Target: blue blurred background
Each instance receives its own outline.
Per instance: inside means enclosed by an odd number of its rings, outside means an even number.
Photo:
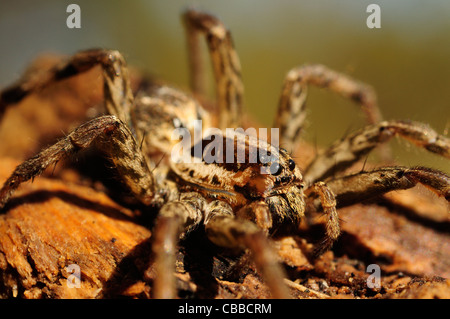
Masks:
[[[408,119],[426,122],[442,134],[450,129],[450,0],[432,0],[425,2],[419,0],[361,1],[343,0],[339,1],[239,0],[218,1],[214,0],[168,1],[135,0],[131,1],[105,0],[88,1],[84,0],[9,1],[1,0],[0,5],[0,89],[18,78],[27,64],[37,55],[48,52],[70,54],[82,49],[97,47],[118,49],[126,56],[128,63],[182,87],[187,87],[188,81],[184,31],[180,21],[180,13],[190,6],[206,10],[220,17],[232,32],[237,50],[240,55],[246,92],[246,108],[265,126],[271,126],[284,76],[290,68],[305,63],[320,63],[369,83],[376,89],[383,114],[386,119]],[[351,130],[364,125],[362,113],[350,102],[318,89],[311,89],[308,104],[310,114],[305,138],[324,146]],[[450,172],[448,161],[413,147],[404,142],[394,141],[395,158],[405,165],[427,165]],[[71,2],[81,6],[81,29],[67,29],[66,24],[66,8]],[[371,2],[381,6],[381,29],[368,29],[366,8]]]

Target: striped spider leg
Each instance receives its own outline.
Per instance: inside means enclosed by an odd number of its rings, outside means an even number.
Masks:
[[[325,66],[317,64],[305,65],[291,69],[287,74],[285,78],[274,123],[274,127],[280,128],[280,137],[286,149],[293,150],[300,137],[306,116],[306,103],[308,90],[308,86],[312,85],[332,91],[361,105],[363,111],[369,124],[377,123],[383,119],[377,103],[377,98],[373,88],[346,75],[330,69]]]
[[[427,125],[419,122],[392,120],[367,126],[335,142],[328,148],[316,156],[305,170],[304,174],[305,178],[311,181],[324,180],[336,196],[337,206],[342,207],[376,197],[384,193],[394,190],[411,188],[419,182],[438,195],[450,202],[450,178],[446,173],[427,167],[409,167],[395,166],[383,167],[367,172],[361,172],[350,175],[339,176],[339,174],[359,160],[363,159],[371,151],[377,146],[388,141],[395,136],[401,137],[416,145],[436,154],[450,159],[450,138],[440,135]]]
[[[188,54],[191,80],[191,88],[196,97],[201,98],[207,96],[206,75],[202,53],[199,41],[199,35],[203,34],[206,40],[211,58],[216,87],[216,98],[217,108],[220,115],[218,121],[218,128],[222,130],[241,126],[243,95],[244,90],[241,75],[241,68],[239,58],[234,48],[232,37],[229,31],[220,20],[213,16],[205,13],[194,10],[187,10],[183,16],[183,21],[187,32]]]

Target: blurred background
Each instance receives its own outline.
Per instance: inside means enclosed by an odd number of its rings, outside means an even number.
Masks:
[[[220,17],[232,32],[236,48],[240,56],[246,92],[245,104],[250,113],[266,127],[272,124],[284,76],[290,68],[306,63],[319,63],[348,74],[373,86],[377,90],[380,107],[386,119],[409,119],[428,123],[441,134],[446,134],[450,129],[450,0],[430,0],[425,3],[419,0],[372,1],[332,0],[300,1],[238,0],[218,1],[214,0],[168,1],[135,0],[131,1],[105,0],[76,0],[16,1],[1,0],[0,5],[0,89],[18,79],[27,64],[38,55],[49,52],[71,54],[79,50],[95,47],[118,49],[124,54],[129,64],[186,89],[188,80],[184,30],[179,15],[190,6],[208,11]],[[308,102],[309,118],[304,138],[325,147],[349,131],[364,126],[363,113],[350,102],[322,90],[311,88]],[[392,141],[395,158],[405,165],[426,165],[450,172],[448,161],[399,141]],[[366,26],[367,6],[376,2],[381,8],[381,29],[370,29]],[[81,6],[81,29],[68,29],[66,8],[71,2]]]

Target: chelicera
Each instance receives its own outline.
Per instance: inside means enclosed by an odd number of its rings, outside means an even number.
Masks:
[[[411,188],[420,182],[450,202],[450,177],[444,173],[430,168],[390,166],[349,175],[338,175],[379,145],[398,135],[417,145],[442,156],[450,158],[450,140],[422,123],[396,120],[382,121],[374,92],[369,86],[320,65],[306,65],[294,68],[288,72],[283,85],[274,127],[279,128],[279,142],[287,149],[293,149],[298,143],[305,116],[306,88],[310,85],[326,88],[360,104],[367,117],[368,125],[336,142],[315,157],[302,173],[288,152],[257,137],[246,136],[245,143],[239,144],[233,139],[234,153],[223,153],[224,158],[233,159],[210,163],[202,159],[185,162],[173,161],[170,155],[177,141],[172,139],[173,131],[181,128],[192,135],[195,121],[201,121],[203,129],[216,127],[223,133],[228,128],[241,128],[243,87],[239,59],[234,49],[230,33],[218,19],[211,15],[190,9],[182,16],[187,29],[192,95],[172,87],[151,83],[137,92],[132,91],[125,61],[120,52],[108,50],[91,50],[79,52],[39,77],[26,75],[15,84],[2,91],[0,98],[0,112],[31,94],[58,81],[86,71],[98,65],[102,67],[104,86],[104,98],[107,114],[86,122],[59,141],[18,166],[0,190],[0,204],[2,208],[20,184],[33,178],[64,157],[69,157],[81,149],[96,147],[104,152],[134,196],[145,205],[156,207],[158,212],[153,237],[154,266],[157,272],[152,290],[155,298],[169,298],[177,296],[174,275],[175,254],[178,239],[201,225],[210,241],[219,246],[251,250],[258,270],[271,290],[273,297],[286,298],[290,296],[283,280],[285,276],[283,269],[278,263],[269,238],[278,228],[287,225],[294,230],[310,207],[327,215],[325,238],[317,247],[318,254],[330,248],[340,234],[338,207],[352,204],[393,190]],[[211,55],[216,84],[217,101],[214,107],[207,108],[200,105],[206,95],[203,60],[199,44],[199,35],[204,35]],[[250,155],[250,148],[266,154],[278,154],[273,161],[236,161],[238,152],[243,150],[247,159]]]

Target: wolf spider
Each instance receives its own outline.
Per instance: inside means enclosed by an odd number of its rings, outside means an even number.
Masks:
[[[302,173],[288,152],[256,138],[249,138],[247,143],[257,143],[257,149],[278,153],[277,160],[270,163],[204,163],[181,163],[172,161],[167,155],[157,164],[162,155],[171,153],[175,142],[171,137],[175,129],[183,128],[193,133],[193,120],[201,120],[203,129],[214,126],[223,130],[242,126],[243,87],[239,59],[234,49],[230,33],[218,19],[208,14],[188,9],[183,16],[187,34],[193,96],[166,85],[152,84],[133,94],[124,57],[116,51],[98,49],[79,52],[38,77],[27,75],[1,93],[0,110],[1,115],[9,105],[17,103],[27,96],[58,81],[82,73],[100,64],[104,83],[104,102],[108,115],[100,116],[81,125],[56,143],[18,166],[0,190],[0,206],[3,207],[20,184],[40,174],[50,165],[83,149],[94,146],[104,152],[134,196],[142,203],[158,209],[153,236],[154,266],[157,272],[151,294],[158,299],[176,297],[174,270],[177,241],[201,224],[209,240],[218,246],[251,250],[258,271],[270,289],[273,297],[286,298],[290,296],[283,280],[285,275],[267,238],[283,225],[295,230],[306,213],[313,209],[324,212],[327,217],[324,240],[318,245],[318,253],[328,250],[341,233],[337,208],[359,202],[393,190],[412,188],[419,182],[450,202],[450,176],[431,168],[391,166],[340,177],[333,175],[343,171],[394,136],[400,136],[421,147],[450,159],[450,140],[438,134],[426,125],[418,122],[392,120],[382,121],[373,90],[367,85],[320,65],[306,65],[291,69],[285,78],[274,126],[280,129],[280,144],[289,149],[297,146],[305,114],[306,89],[310,85],[326,88],[360,104],[367,117],[368,125],[336,142],[316,157]],[[206,81],[202,53],[200,49],[199,35],[204,35],[212,61],[216,87],[216,105],[208,110],[197,102],[206,95]],[[268,174],[262,173],[261,168],[270,165]]]

